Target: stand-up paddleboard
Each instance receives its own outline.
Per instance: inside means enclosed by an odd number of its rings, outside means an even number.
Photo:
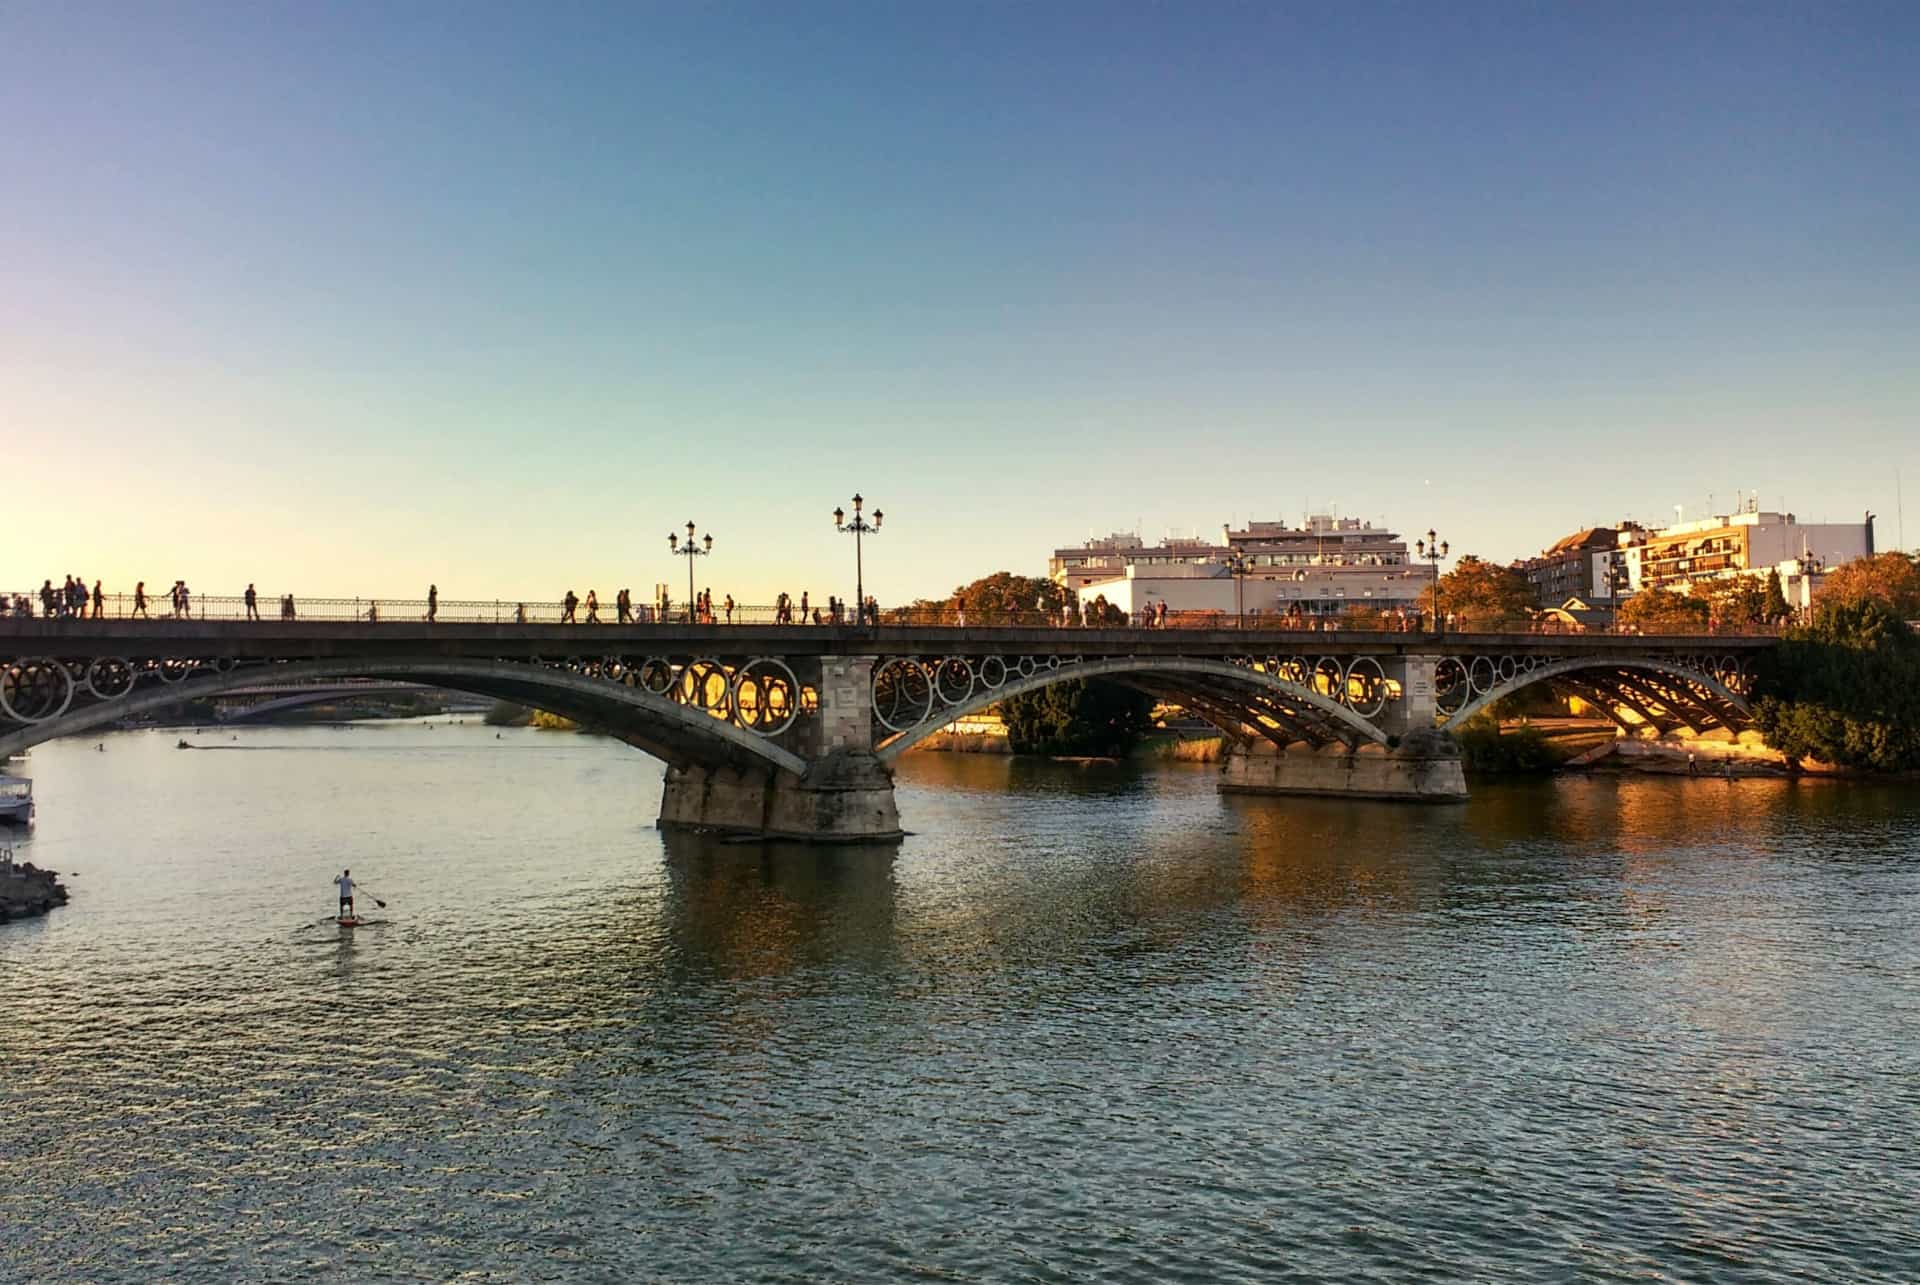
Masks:
[[[356,916],[340,916],[335,919],[336,924],[343,928],[352,928],[360,926],[368,922],[363,917]]]

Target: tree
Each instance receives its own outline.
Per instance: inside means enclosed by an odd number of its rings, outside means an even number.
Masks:
[[[1125,757],[1151,725],[1152,697],[1133,689],[1097,680],[1072,679],[998,702],[1012,750],[1018,753]]]
[[[1824,604],[1812,623],[1789,631],[1774,654],[1762,665],[1755,691],[1755,721],[1771,746],[1793,757],[1811,757],[1833,764],[1883,771],[1905,771],[1920,768],[1920,638],[1887,602],[1870,598],[1858,601]]]
[[[1071,592],[1051,579],[1023,576],[1002,570],[954,589],[950,606],[964,607],[970,624],[1004,622],[1037,613],[1057,619],[1072,598]]]
[[[1787,620],[1792,614],[1791,609],[1785,598],[1782,584],[1777,567],[1768,570],[1763,611],[1765,623],[1777,625]]]
[[[1535,606],[1530,585],[1519,571],[1468,554],[1460,558],[1455,567],[1439,580],[1439,612],[1435,610],[1433,586],[1429,585],[1422,599],[1424,613],[1431,621],[1440,613],[1449,613],[1457,621],[1484,625],[1530,621]]]
[[[1816,607],[1876,601],[1883,603],[1904,620],[1920,620],[1920,561],[1903,552],[1891,551],[1845,563],[1828,573],[1816,599]]]
[[[1690,596],[1707,603],[1709,620],[1714,625],[1741,626],[1766,623],[1767,593],[1765,582],[1754,576],[1742,575],[1698,581],[1691,586]]]
[[[1649,588],[1636,594],[1621,605],[1616,614],[1616,624],[1645,633],[1706,633],[1709,619],[1709,605],[1704,599],[1662,588]]]

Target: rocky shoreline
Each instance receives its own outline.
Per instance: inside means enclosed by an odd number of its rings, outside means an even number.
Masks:
[[[56,872],[41,869],[28,862],[0,866],[0,923],[42,915],[69,900],[67,891],[59,882]]]

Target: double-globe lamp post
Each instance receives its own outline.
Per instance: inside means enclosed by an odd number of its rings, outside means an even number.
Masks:
[[[846,521],[845,511],[838,507],[832,512],[836,531],[855,534],[856,543],[856,623],[866,623],[866,601],[863,584],[863,563],[861,542],[864,534],[879,532],[884,514],[877,508],[870,524],[862,516],[863,497],[857,493],[852,497],[853,517],[851,522]]]
[[[1252,559],[1240,551],[1231,551],[1222,561],[1235,581],[1236,628],[1245,628],[1243,597],[1243,587],[1244,577],[1252,564]]]
[[[668,535],[670,551],[687,558],[689,587],[687,599],[687,619],[690,624],[695,620],[694,557],[710,555],[714,538],[709,532],[700,543],[696,543],[696,524],[691,520],[686,523],[686,538],[683,545],[677,535],[672,533]]]
[[[1438,568],[1438,563],[1447,556],[1449,547],[1447,541],[1439,540],[1434,530],[1429,529],[1424,538],[1416,541],[1416,551],[1419,558],[1429,561],[1432,569],[1432,590],[1433,632],[1437,635],[1442,632],[1443,616],[1441,611]]]

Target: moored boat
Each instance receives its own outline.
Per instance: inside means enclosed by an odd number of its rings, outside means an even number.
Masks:
[[[0,824],[27,825],[31,823],[34,810],[32,794],[32,783],[30,779],[0,774]]]

